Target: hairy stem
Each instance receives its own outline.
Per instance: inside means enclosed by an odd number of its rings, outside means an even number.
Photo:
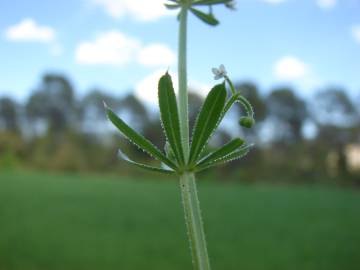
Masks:
[[[187,46],[186,47],[187,41],[187,6],[183,6],[181,9],[180,14],[179,44],[178,53],[178,68],[179,90],[179,94],[178,98],[179,102],[179,116],[182,144],[185,158],[185,162],[187,162],[189,155],[189,135],[188,112],[188,105],[187,82],[187,58],[186,54]]]
[[[191,250],[193,263],[195,270],[210,270],[210,266],[208,256],[201,214],[198,198],[194,173],[185,171],[180,176],[180,182],[183,205],[185,214],[185,218]],[[186,163],[188,162],[189,154],[189,132],[188,109],[187,76],[187,58],[186,54],[187,46],[187,22],[188,4],[185,0],[180,12],[179,46],[178,61],[179,94],[178,98],[179,104],[179,109],[180,127],[182,144]]]
[[[225,79],[228,84],[229,84],[230,88],[231,91],[234,96],[236,93],[235,87],[234,86],[231,80],[226,76],[225,75]]]
[[[180,176],[180,183],[183,205],[185,214],[185,218],[191,250],[194,269],[199,270],[211,270],[208,256],[206,243],[202,220],[200,207],[198,198],[194,173],[186,172]]]

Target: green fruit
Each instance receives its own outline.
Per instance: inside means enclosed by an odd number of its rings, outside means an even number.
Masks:
[[[241,117],[239,123],[242,126],[246,128],[250,128],[255,124],[255,120],[251,117]]]

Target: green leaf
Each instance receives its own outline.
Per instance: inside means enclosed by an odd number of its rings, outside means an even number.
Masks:
[[[211,167],[226,163],[234,160],[239,159],[245,156],[249,151],[253,144],[249,145],[247,145],[240,148],[241,149],[236,150],[228,155],[225,156],[216,160],[207,162],[198,166],[196,166],[195,171],[198,172],[206,169]]]
[[[170,10],[179,8],[180,6],[177,4],[163,4],[167,7],[166,8],[170,9]]]
[[[170,170],[157,167],[150,166],[145,164],[139,163],[130,159],[127,155],[120,150],[118,150],[118,156],[125,161],[131,164],[132,165],[134,165],[143,169],[149,170],[155,172],[163,173],[168,174],[172,174],[175,172],[172,170]]]
[[[161,119],[166,136],[169,143],[175,155],[176,159],[180,165],[184,165],[184,156],[181,139],[180,131],[180,127],[177,103],[175,94],[172,82],[170,75],[167,73],[160,78],[158,86],[158,93],[160,112]]]
[[[210,5],[221,4],[225,4],[230,2],[233,0],[200,0],[195,2],[191,5]]]
[[[172,161],[176,162],[175,154],[174,153],[168,141],[167,140],[164,147],[164,151],[167,157]]]
[[[189,164],[192,165],[197,161],[199,157],[210,137],[216,128],[221,117],[225,102],[226,96],[226,91],[225,84],[219,84],[212,88],[205,100],[202,108],[199,113],[194,127],[190,151]]]
[[[231,141],[220,148],[211,153],[198,162],[197,166],[200,166],[207,163],[211,163],[219,159],[224,158],[236,150],[241,146],[244,144],[244,140],[240,139],[241,138],[236,138]]]
[[[124,136],[126,138],[131,142],[150,155],[161,161],[171,168],[177,171],[177,166],[170,160],[155,146],[148,140],[134,130],[130,127],[122,120],[105,104],[106,113],[109,119],[120,131]]]
[[[219,24],[219,21],[211,14],[207,14],[199,10],[192,8],[190,8],[190,11],[197,17],[204,22],[210,25],[215,26]]]

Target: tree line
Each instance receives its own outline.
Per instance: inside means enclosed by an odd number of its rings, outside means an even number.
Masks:
[[[117,159],[117,149],[120,145],[130,155],[138,159],[147,159],[146,155],[125,141],[109,125],[104,112],[103,101],[107,104],[159,147],[163,148],[165,143],[157,113],[153,108],[143,103],[131,93],[121,96],[106,93],[100,89],[93,89],[80,98],[67,77],[57,74],[46,74],[42,78],[41,82],[23,103],[19,103],[10,97],[0,97],[0,168],[22,168],[70,171],[88,171],[111,172],[123,174],[133,174],[138,172]],[[351,98],[344,89],[337,87],[324,88],[306,99],[302,98],[290,87],[278,87],[265,94],[252,82],[240,82],[235,85],[254,106],[256,125],[251,129],[246,129],[233,125],[229,126],[226,118],[220,129],[212,138],[211,145],[215,146],[226,143],[232,135],[240,133],[246,140],[256,145],[247,157],[223,167],[203,173],[215,178],[226,179],[238,179],[249,182],[263,181],[318,182],[358,183],[359,168],[350,161],[349,150],[352,146],[355,150],[360,144],[360,102]],[[189,96],[189,112],[190,124],[193,124],[204,99],[193,90]],[[239,119],[244,113],[240,106],[234,106],[229,117]]]

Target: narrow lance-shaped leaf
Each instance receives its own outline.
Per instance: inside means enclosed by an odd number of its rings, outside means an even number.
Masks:
[[[134,130],[130,127],[122,120],[105,104],[106,113],[109,119],[120,131],[127,139],[138,147],[152,156],[163,162],[171,168],[175,170],[177,169],[177,166],[170,160],[155,146],[148,140]]]
[[[172,9],[176,9],[180,7],[178,4],[163,4],[167,7],[165,8]]]
[[[198,0],[200,1],[196,1],[192,4],[193,6],[198,5],[208,5],[225,4],[230,2],[233,0]]]
[[[252,145],[247,145],[240,148],[241,149],[236,150],[228,155],[225,156],[221,158],[201,164],[202,165],[197,166],[195,170],[198,172],[217,165],[229,162],[234,160],[239,159],[243,157],[248,153],[250,149],[253,145],[251,144]]]
[[[210,25],[215,26],[219,24],[219,21],[211,14],[207,14],[199,10],[192,8],[190,8],[190,11],[197,17],[204,22]]]
[[[171,148],[174,152],[176,159],[180,165],[184,165],[184,155],[182,147],[180,131],[180,126],[179,119],[178,110],[175,93],[170,75],[167,73],[160,78],[158,88],[158,93],[160,112],[161,119],[165,133]]]
[[[218,122],[221,117],[225,102],[226,96],[226,92],[225,83],[214,86],[209,93],[205,100],[201,110],[198,115],[193,131],[192,141],[190,151],[189,164],[194,164],[198,159],[207,142],[217,126]]]
[[[131,164],[132,165],[139,167],[143,169],[149,170],[155,172],[163,173],[168,174],[173,174],[174,172],[174,171],[166,169],[150,166],[145,164],[139,163],[130,159],[128,156],[119,149],[118,152],[118,156],[125,161]]]
[[[244,140],[240,139],[241,138],[236,138],[226,144],[220,148],[211,153],[205,157],[197,163],[197,166],[200,166],[207,163],[211,163],[219,159],[224,158],[236,150],[241,146],[244,144]]]
[[[175,154],[174,153],[168,141],[167,140],[164,147],[164,151],[167,157],[172,161],[176,162]]]

